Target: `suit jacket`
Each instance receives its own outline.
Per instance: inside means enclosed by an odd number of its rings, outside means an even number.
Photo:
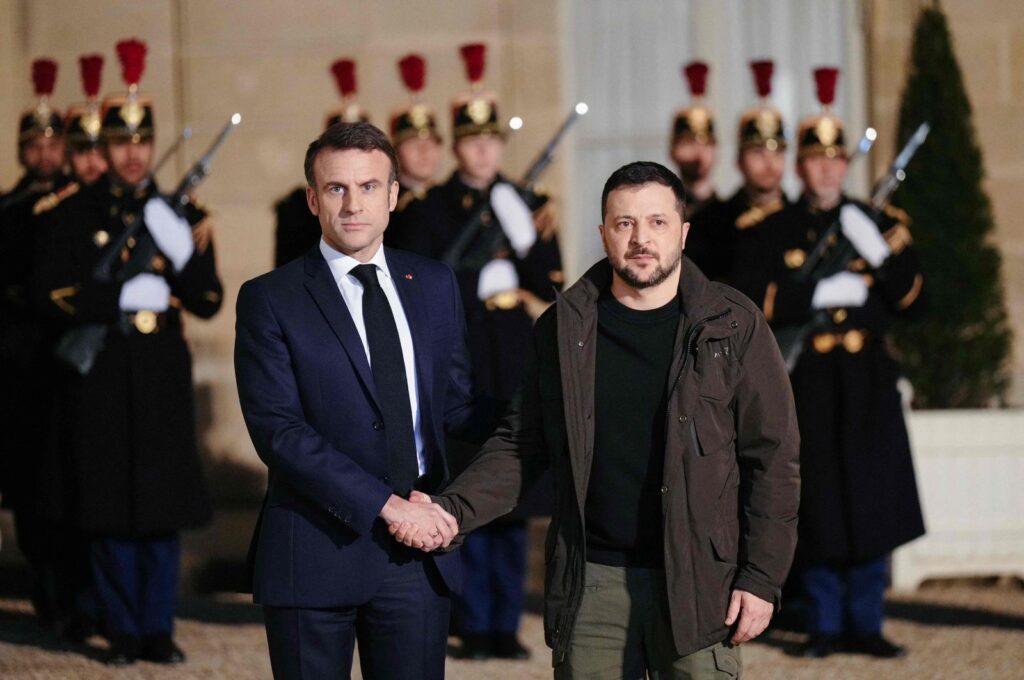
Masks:
[[[351,606],[365,602],[378,586],[390,553],[405,549],[395,544],[378,514],[393,490],[387,480],[387,449],[382,415],[365,349],[331,272],[317,245],[301,258],[244,284],[238,295],[235,354],[236,377],[242,409],[255,449],[270,471],[267,497],[255,541],[254,600],[263,605],[308,608]],[[407,317],[414,343],[424,452],[429,465],[446,481],[449,473],[443,444],[446,431],[482,440],[496,419],[492,404],[472,401],[470,365],[465,342],[464,317],[455,276],[447,266],[419,256],[387,248],[384,253]],[[431,556],[450,589],[459,589],[459,556],[449,553]],[[410,560],[421,554],[409,551]]]

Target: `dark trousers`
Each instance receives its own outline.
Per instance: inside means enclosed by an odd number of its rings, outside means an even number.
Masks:
[[[170,635],[173,631],[173,621],[176,601],[180,554],[180,539],[177,533],[173,535],[147,539],[99,539],[92,542],[91,553],[95,590],[101,616],[109,637],[139,638],[145,636]]]
[[[459,632],[465,634],[513,634],[517,632],[524,603],[526,568],[526,522],[518,522],[513,524],[490,525],[468,534],[460,551],[463,563],[463,591],[458,601]]]
[[[409,679],[442,680],[444,675],[450,605],[448,591],[432,561],[419,557],[389,562],[380,588],[369,601],[358,606],[323,609],[263,607],[273,675],[276,680],[300,680],[349,677],[353,660],[354,643],[358,642],[362,676],[367,680]]]
[[[883,618],[884,594],[887,578],[887,555],[871,561],[847,567],[837,567],[825,565],[808,565],[801,570],[802,583],[807,600],[808,622],[808,632],[813,634],[836,635],[851,633],[859,635],[873,635],[881,632]]]

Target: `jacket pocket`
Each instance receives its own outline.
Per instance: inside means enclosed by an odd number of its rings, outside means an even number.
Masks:
[[[700,382],[700,397],[707,399],[722,402],[731,400],[733,365],[731,343],[728,338],[719,340],[714,339],[701,343],[697,359]]]
[[[715,560],[734,566],[738,564],[738,552],[739,528],[738,523],[730,521],[721,524],[713,529],[710,536],[710,540]]]
[[[696,412],[691,422],[691,437],[695,452],[701,456],[708,456],[730,448],[735,435],[734,415],[732,409],[726,404],[701,398],[697,400]]]

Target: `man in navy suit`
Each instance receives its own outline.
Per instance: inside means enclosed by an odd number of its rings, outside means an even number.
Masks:
[[[450,594],[459,585],[458,555],[430,552],[448,546],[458,529],[454,519],[437,505],[407,501],[411,491],[439,491],[449,476],[443,446],[446,431],[482,439],[495,419],[493,406],[471,400],[471,380],[457,283],[451,269],[430,259],[382,247],[383,234],[398,196],[397,159],[384,133],[367,123],[334,124],[309,146],[305,162],[308,204],[323,228],[321,242],[303,257],[244,284],[238,296],[235,363],[240,402],[257,453],[269,468],[268,494],[255,540],[254,600],[263,606],[274,678],[348,677],[357,641],[364,678],[443,678]],[[396,543],[388,533],[388,525],[403,525],[415,535],[410,548]]]

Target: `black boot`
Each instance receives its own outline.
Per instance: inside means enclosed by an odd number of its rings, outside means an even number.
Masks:
[[[887,659],[900,658],[907,654],[906,649],[889,641],[880,634],[852,635],[846,640],[849,652],[864,654],[878,658]]]
[[[493,651],[491,637],[485,634],[464,634],[462,637],[462,645],[460,658],[471,660],[484,660],[491,657]]]
[[[799,651],[798,655],[807,658],[824,658],[830,656],[838,650],[839,637],[834,635],[818,634],[811,634],[804,646]]]
[[[133,637],[118,635],[114,635],[110,637],[110,647],[104,660],[107,665],[116,666],[124,666],[129,665],[135,662],[139,655],[139,640]]]
[[[496,634],[493,638],[492,644],[495,657],[504,659],[525,660],[530,658],[530,651],[519,642],[515,633],[508,634]]]
[[[185,656],[183,652],[174,642],[170,635],[152,635],[143,637],[141,648],[141,658],[148,661],[164,664],[178,664],[185,662]]]

